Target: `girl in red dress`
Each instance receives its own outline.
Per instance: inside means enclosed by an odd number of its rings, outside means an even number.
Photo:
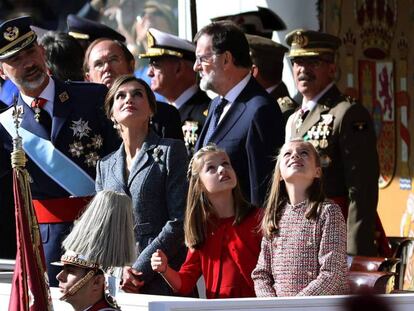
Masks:
[[[159,272],[170,285],[175,292],[184,295],[190,294],[200,276],[203,275],[205,280],[207,298],[222,298],[255,297],[251,273],[256,264],[260,250],[260,243],[261,239],[259,210],[253,207],[243,199],[238,185],[236,176],[227,154],[213,145],[207,145],[194,154],[189,166],[189,189],[184,227],[186,244],[189,249],[186,260],[178,272],[168,266],[168,259],[162,251],[158,250],[152,255],[151,262],[153,270]]]

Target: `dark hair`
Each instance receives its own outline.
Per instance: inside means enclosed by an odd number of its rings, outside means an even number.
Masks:
[[[84,59],[83,64],[83,72],[85,73],[89,72],[90,68],[89,67],[89,60],[91,52],[94,47],[101,42],[105,41],[109,41],[114,43],[119,46],[123,53],[126,62],[129,64],[133,61],[135,61],[135,60],[133,55],[126,46],[126,45],[121,42],[120,41],[108,38],[98,38],[91,43],[86,50]]]
[[[112,113],[112,109],[116,92],[118,91],[119,87],[127,83],[132,81],[136,81],[144,87],[148,100],[149,106],[154,115],[156,112],[156,101],[154,93],[145,81],[132,75],[120,75],[114,82],[110,88],[106,96],[104,106],[104,110],[106,115],[108,119],[111,119]]]
[[[60,32],[55,32],[51,31],[42,36],[39,41],[41,46],[45,49],[46,64],[53,76],[63,81],[69,80],[76,81],[84,81],[82,67],[84,52],[77,40],[66,33]]]
[[[202,35],[207,35],[212,37],[212,48],[215,53],[222,53],[229,51],[232,55],[234,59],[234,65],[240,67],[250,68],[252,64],[249,52],[249,45],[245,35],[239,26],[232,22],[227,20],[214,22],[202,28],[194,37],[195,44]]]
[[[271,81],[278,82],[282,80],[283,64],[283,57],[280,62],[275,56],[267,55],[266,56],[266,52],[260,52],[260,50],[256,51],[254,48],[250,48],[250,53],[253,64],[257,66],[261,76],[267,81]]]

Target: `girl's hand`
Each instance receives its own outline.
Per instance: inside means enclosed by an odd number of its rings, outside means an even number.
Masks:
[[[124,292],[131,293],[139,293],[139,289],[144,285],[144,281],[141,281],[140,278],[142,274],[143,273],[136,270],[129,266],[124,266],[123,271],[122,282],[120,287]]]
[[[168,259],[164,252],[162,250],[158,249],[153,253],[151,259],[151,266],[153,270],[157,272],[162,274],[166,272],[168,267]]]

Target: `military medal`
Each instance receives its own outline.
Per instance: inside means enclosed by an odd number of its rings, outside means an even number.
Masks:
[[[192,152],[198,138],[198,136],[196,132],[198,129],[198,122],[194,121],[189,121],[187,120],[182,127],[184,138],[185,144],[188,150]]]
[[[40,114],[41,110],[38,106],[37,103],[34,109],[35,115],[34,114],[35,121],[39,123],[40,121]]]

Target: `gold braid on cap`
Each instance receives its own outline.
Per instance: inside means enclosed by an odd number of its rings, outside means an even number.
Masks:
[[[88,272],[88,273],[73,285],[63,296],[58,299],[65,302],[69,297],[74,295],[76,293],[98,272],[98,269],[93,269],[89,271]]]

